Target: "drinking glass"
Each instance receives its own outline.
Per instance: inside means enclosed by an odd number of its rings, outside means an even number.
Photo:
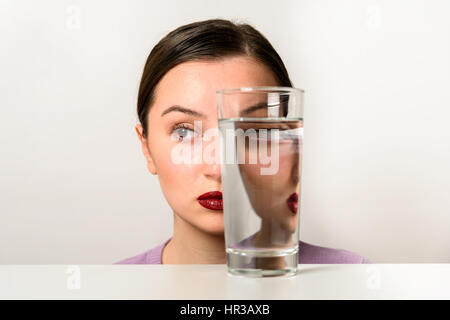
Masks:
[[[223,206],[224,214],[227,267],[230,274],[256,277],[275,276],[291,276],[296,274],[298,262],[299,222],[302,144],[303,136],[303,90],[289,87],[243,87],[218,90],[218,113]]]

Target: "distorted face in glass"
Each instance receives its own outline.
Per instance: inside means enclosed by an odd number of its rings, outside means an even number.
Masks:
[[[248,122],[237,125],[243,130],[236,134],[245,141],[237,146],[238,157],[242,157],[239,167],[243,182],[247,191],[248,197],[255,212],[261,219],[267,223],[275,224],[288,235],[296,231],[298,215],[298,196],[300,192],[300,185],[299,181],[301,164],[301,139],[299,135],[299,130],[302,126],[301,122],[280,123]],[[255,112],[263,113],[261,109]]]

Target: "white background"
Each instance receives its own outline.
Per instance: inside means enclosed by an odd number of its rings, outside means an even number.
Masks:
[[[300,239],[314,244],[355,251],[375,262],[450,262],[450,136],[448,122],[450,118],[450,4],[447,0],[337,1],[239,1],[172,1],[50,1],[0,0],[0,264],[109,264],[145,251],[167,240],[172,234],[172,213],[162,194],[157,177],[149,174],[133,127],[137,121],[135,113],[138,85],[145,61],[152,47],[169,31],[186,23],[211,18],[228,18],[252,24],[270,40],[285,62],[295,86],[305,90],[305,125]]]

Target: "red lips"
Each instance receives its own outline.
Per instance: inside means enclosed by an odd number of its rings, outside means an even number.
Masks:
[[[198,197],[198,200],[199,204],[208,209],[215,210],[223,210],[223,207],[222,192],[218,191],[211,191],[213,192],[208,192],[203,194]]]
[[[290,195],[290,196],[287,200],[287,205],[291,211],[291,212],[295,214],[297,213],[298,205],[298,194],[296,193],[294,193]]]

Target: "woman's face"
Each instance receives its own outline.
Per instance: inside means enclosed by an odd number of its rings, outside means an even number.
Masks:
[[[147,139],[142,138],[142,125],[135,126],[141,143],[143,152],[146,157],[148,170],[153,174],[157,174],[159,179],[162,191],[170,206],[179,217],[193,226],[211,234],[223,234],[224,230],[223,211],[208,209],[200,205],[197,199],[202,194],[212,191],[222,191],[220,164],[215,161],[203,161],[188,163],[175,163],[173,155],[174,150],[183,150],[192,144],[193,137],[197,135],[194,131],[194,121],[201,121],[201,132],[218,127],[216,90],[225,88],[263,86],[277,86],[278,84],[270,70],[262,64],[251,58],[243,56],[238,56],[215,61],[205,61],[185,62],[175,67],[165,74],[156,88],[154,103],[150,109],[147,120],[148,130]],[[219,142],[217,138],[202,142],[202,149],[213,147],[215,151],[219,152]],[[173,106],[178,106],[194,112],[180,112],[180,108],[164,113]]]

